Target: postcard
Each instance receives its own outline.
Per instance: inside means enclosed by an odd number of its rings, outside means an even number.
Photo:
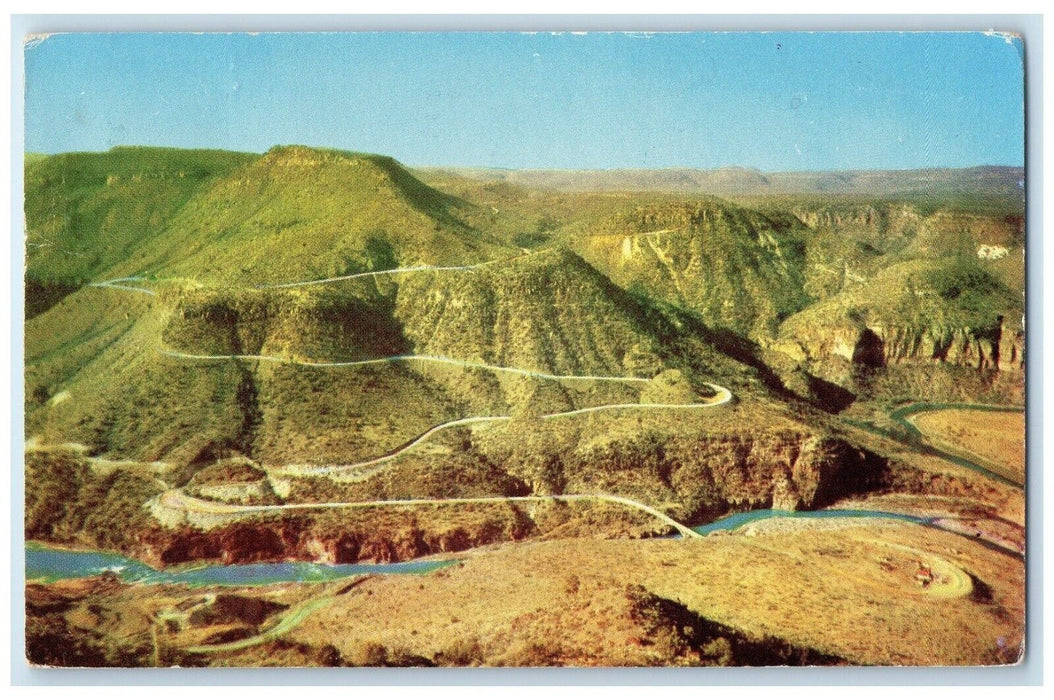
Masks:
[[[1019,663],[1025,635],[1025,213],[1023,40],[1010,34],[969,32],[782,32],[584,32],[74,33],[33,37],[25,42],[25,629],[27,663],[47,667],[374,667],[987,666]]]

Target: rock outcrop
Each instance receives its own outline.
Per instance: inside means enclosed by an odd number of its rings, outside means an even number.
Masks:
[[[941,363],[984,370],[1016,371],[1024,368],[1025,336],[1019,325],[1010,325],[1001,318],[995,326],[984,328],[854,323],[845,318],[824,328],[813,328],[811,333],[796,333],[790,338],[785,337],[770,346],[800,361],[824,361],[836,358],[858,365],[870,367],[883,367],[896,364],[914,364],[921,365]]]
[[[811,229],[825,229],[843,231],[853,231],[857,233],[880,234],[899,236],[916,233],[923,219],[915,209],[907,205],[900,205],[881,207],[868,205],[856,207],[827,207],[816,209],[800,207],[794,208],[793,212],[799,220]]]
[[[803,308],[808,301],[803,289],[802,262],[804,247],[802,224],[792,216],[783,213],[770,216],[721,201],[697,201],[629,209],[575,242],[576,249],[585,259],[625,289],[641,291],[662,300],[692,310],[710,327],[732,330],[739,335],[755,338],[771,336],[780,319]]]

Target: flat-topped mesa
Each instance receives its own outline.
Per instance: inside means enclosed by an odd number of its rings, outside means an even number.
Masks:
[[[516,253],[462,222],[473,205],[423,184],[390,156],[292,146],[279,146],[261,155],[173,149],[121,149],[99,154],[70,154],[39,159],[26,167],[26,211],[29,234],[29,278],[51,283],[120,278],[144,273],[204,282],[253,286],[327,278],[362,271],[417,265],[464,265]]]
[[[379,156],[356,152],[314,148],[301,145],[279,145],[271,148],[261,157],[260,162],[277,166],[312,166],[330,162],[372,159]]]
[[[526,187],[568,192],[648,192],[760,196],[815,196],[848,195],[873,198],[882,197],[929,195],[997,196],[1023,203],[1024,167],[935,168],[908,170],[806,171],[764,172],[752,168],[732,166],[708,170],[685,168],[586,170],[513,170],[490,168],[445,168],[446,171],[489,182],[502,182]]]
[[[381,169],[403,168],[396,159],[386,155],[363,152],[305,146],[306,145],[275,145],[258,158],[257,164],[272,166],[301,167],[341,163],[375,167]]]
[[[429,215],[456,223],[449,210],[467,204],[428,186],[416,178],[400,163],[390,156],[368,153],[316,148],[298,145],[285,146],[276,146],[267,151],[255,164],[261,169],[274,168],[294,168],[303,170],[298,175],[310,179],[318,176],[318,171],[329,168],[338,170],[348,178],[361,180],[385,191],[386,195],[397,197],[408,205],[427,211]]]

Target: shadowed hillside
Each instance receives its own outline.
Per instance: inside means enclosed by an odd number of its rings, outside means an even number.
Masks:
[[[481,360],[499,365],[530,368],[561,374],[597,374],[650,377],[661,368],[662,335],[671,336],[675,329],[645,318],[642,309],[628,296],[580,258],[566,250],[557,249],[461,275],[433,273],[408,277],[399,285],[396,312],[418,352]]]
[[[622,286],[692,310],[708,325],[753,338],[771,336],[780,320],[807,305],[803,276],[804,228],[797,219],[787,216],[767,216],[717,200],[636,207],[597,224],[588,234],[575,237],[573,246],[588,260]]]

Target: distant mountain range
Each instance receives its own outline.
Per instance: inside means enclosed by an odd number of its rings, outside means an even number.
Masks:
[[[940,168],[904,170],[862,170],[765,173],[752,168],[730,167],[708,170],[681,168],[590,170],[510,170],[486,168],[417,168],[422,172],[445,171],[471,178],[505,182],[529,188],[545,188],[572,192],[645,191],[720,194],[862,194],[876,196],[946,193],[962,193],[977,191],[1008,196],[1024,196],[1024,167],[982,166],[962,169]]]

